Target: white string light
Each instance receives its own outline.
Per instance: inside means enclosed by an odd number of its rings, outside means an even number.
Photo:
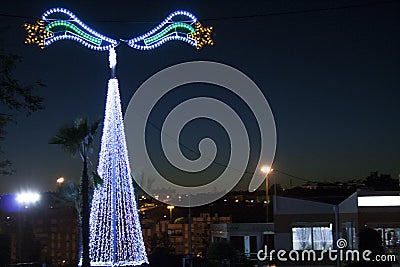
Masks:
[[[119,45],[119,41],[113,39],[99,33],[88,26],[79,19],[75,14],[68,10],[63,8],[53,8],[44,12],[40,20],[35,24],[31,24],[25,23],[24,26],[28,32],[25,43],[30,44],[36,44],[42,49],[57,41],[64,40],[71,40],[76,41],[90,49],[98,51],[106,51]],[[176,40],[185,42],[199,49],[206,44],[213,45],[210,35],[213,27],[202,27],[195,16],[189,12],[180,10],[172,13],[168,16],[157,26],[143,35],[127,40],[121,40],[133,48],[141,50],[151,50],[156,48],[169,41]]]
[[[103,185],[95,189],[92,204],[90,218],[90,250],[91,266],[112,266],[116,265],[123,266],[134,266],[148,263],[147,255],[145,250],[137,208],[132,180],[130,174],[128,155],[126,145],[118,84],[118,80],[114,78],[109,80],[103,132],[99,160],[98,172],[103,180]],[[113,230],[113,208],[115,208],[116,215],[115,228],[115,236]],[[116,244],[116,251],[114,251],[114,241]],[[113,198],[114,192],[116,197]]]
[[[114,48],[111,48],[109,51],[109,65],[110,69],[116,68],[115,67],[117,63],[116,52]]]
[[[193,25],[197,23],[197,19],[194,15],[189,12],[185,11],[176,11],[168,15],[166,19],[153,29],[142,35],[125,41],[130,47],[141,50],[151,50],[156,48],[168,41],[175,40],[183,41],[193,46],[197,46],[197,41],[189,36],[190,32],[182,32],[176,29],[172,35],[161,36],[157,41],[150,44],[146,44],[145,40],[155,35],[160,31],[167,25],[177,24],[182,23],[180,24]],[[176,16],[185,17],[185,19],[177,19],[177,21],[173,21]]]
[[[76,41],[80,43],[88,48],[99,51],[105,51],[115,47],[120,43],[118,41],[101,34],[92,29],[80,20],[75,14],[68,10],[63,8],[53,8],[44,12],[42,16],[42,20],[48,22],[52,21],[65,22],[75,23],[79,26],[85,31],[98,38],[102,40],[101,44],[96,45],[89,42],[82,36],[77,35],[71,32],[66,30],[55,32],[54,31],[51,37],[45,39],[44,42],[45,46],[48,46],[53,43],[60,40],[72,40]],[[67,16],[67,19],[54,19],[48,17],[54,16],[57,12]]]

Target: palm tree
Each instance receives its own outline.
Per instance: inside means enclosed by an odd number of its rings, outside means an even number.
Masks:
[[[82,240],[82,267],[90,267],[89,250],[89,215],[90,211],[89,204],[89,179],[88,170],[89,156],[92,152],[94,137],[100,124],[100,120],[96,121],[90,125],[87,118],[79,118],[75,120],[74,125],[61,128],[56,135],[49,142],[49,144],[56,144],[61,146],[63,150],[73,155],[79,154],[83,162],[83,166],[81,182],[82,205],[81,216]]]

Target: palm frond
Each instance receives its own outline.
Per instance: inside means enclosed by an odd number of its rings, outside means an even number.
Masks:
[[[85,116],[84,118],[78,118],[75,120],[73,125],[69,125],[65,127],[61,128],[55,136],[49,140],[49,144],[56,144],[61,146],[63,150],[73,155],[79,154],[83,157],[87,157],[91,147],[93,146],[93,140],[96,132],[101,121],[96,121],[91,125],[88,120]]]
[[[63,127],[65,128],[61,128],[55,136],[49,140],[49,144],[56,144],[61,146],[63,150],[72,154],[73,155],[75,155],[80,152],[81,142],[82,138],[80,133],[73,127]]]

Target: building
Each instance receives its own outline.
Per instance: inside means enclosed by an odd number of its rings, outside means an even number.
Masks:
[[[149,253],[157,246],[164,247],[170,247],[173,253],[180,255],[184,255],[189,254],[189,225],[187,219],[181,218],[172,223],[166,219],[153,224],[152,222],[143,220],[142,231],[146,246]],[[192,217],[192,223],[191,227],[192,231],[192,252],[194,255],[203,256],[211,240],[211,224],[230,223],[233,219],[230,217],[220,217],[217,213],[212,216],[208,213],[202,213],[197,217]]]
[[[274,249],[279,250],[283,249],[287,251],[294,250],[316,249],[314,250],[333,248],[333,235],[337,234],[335,220],[335,205],[332,204],[308,200],[277,196],[275,199],[274,211],[275,235]]]
[[[1,196],[1,216],[5,219],[2,223],[2,229],[3,235],[7,236],[9,241],[7,248],[9,251],[9,261],[11,264],[20,263],[26,263],[39,265],[46,264],[50,264],[53,266],[59,266],[76,265],[78,258],[78,219],[76,211],[73,207],[67,205],[54,193],[42,193],[39,203],[27,205],[19,204],[15,201],[15,195]]]
[[[320,202],[313,200],[301,199],[277,196],[275,199],[274,212],[275,236],[274,249],[278,250],[282,249],[286,251],[295,250],[307,250],[312,249],[317,251],[337,249],[336,241],[340,238],[346,239],[346,246],[342,249],[358,249],[358,242],[357,233],[366,228],[371,228],[376,230],[381,234],[383,245],[389,254],[396,254],[399,259],[400,253],[400,191],[357,191],[344,200],[339,202],[331,201],[331,203]]]
[[[400,191],[357,191],[349,196],[320,196],[321,202],[314,196],[299,198],[275,196],[273,201],[274,223],[243,223],[217,224],[211,226],[211,237],[213,242],[217,242],[222,239],[231,241],[239,251],[251,259],[255,259],[256,252],[265,249],[264,245],[268,245],[268,249],[277,251],[282,250],[289,252],[293,250],[297,251],[314,250],[319,253],[324,250],[333,250],[338,248],[336,243],[339,238],[345,239],[347,244],[343,249],[358,249],[358,242],[357,233],[366,228],[373,228],[381,234],[384,246],[388,254],[395,254],[400,261]],[[327,259],[326,264],[333,264]]]
[[[379,232],[383,241],[383,245],[390,250],[396,251],[400,252],[400,191],[360,191],[353,194],[338,205],[339,215],[339,221],[341,236],[347,239],[349,245],[356,247],[357,242],[357,233],[364,228],[373,228]]]
[[[268,236],[271,236],[271,241],[274,233],[274,223],[225,223],[223,224],[217,224],[211,225],[211,234],[212,242],[217,242],[221,240],[224,240],[232,242],[236,249],[248,257],[256,259],[256,255],[259,250],[263,248],[266,243],[267,245]]]

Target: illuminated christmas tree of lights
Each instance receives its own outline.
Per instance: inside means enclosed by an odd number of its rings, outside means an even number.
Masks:
[[[123,119],[121,108],[118,81],[116,78],[111,78],[108,83],[108,89],[101,147],[99,158],[98,173],[103,178],[103,185],[95,189],[93,197],[90,218],[90,251],[91,264],[94,266],[111,266],[115,264],[133,266],[148,262],[144,244],[142,234],[132,180],[130,174],[128,155],[125,138]],[[110,51],[110,67],[114,69],[116,62],[116,56],[115,52],[112,48]]]
[[[117,62],[114,48],[118,46],[120,42],[99,33],[88,26],[69,10],[62,8],[53,8],[44,12],[36,24],[23,24],[28,34],[25,40],[25,44],[36,44],[43,49],[58,41],[65,40],[75,41],[90,49],[98,51],[109,51],[109,58],[112,78],[108,81],[108,86],[101,148],[99,158],[98,172],[104,183],[94,190],[89,223],[90,232],[89,247],[90,266],[137,266],[148,262],[147,256],[143,240],[129,163],[125,137],[118,84],[118,80],[115,76],[115,69]],[[200,49],[205,45],[214,45],[210,35],[213,27],[203,27],[194,15],[186,11],[174,11],[156,27],[143,35],[127,40],[121,40],[134,49],[143,50],[152,50],[169,41],[181,41]]]

